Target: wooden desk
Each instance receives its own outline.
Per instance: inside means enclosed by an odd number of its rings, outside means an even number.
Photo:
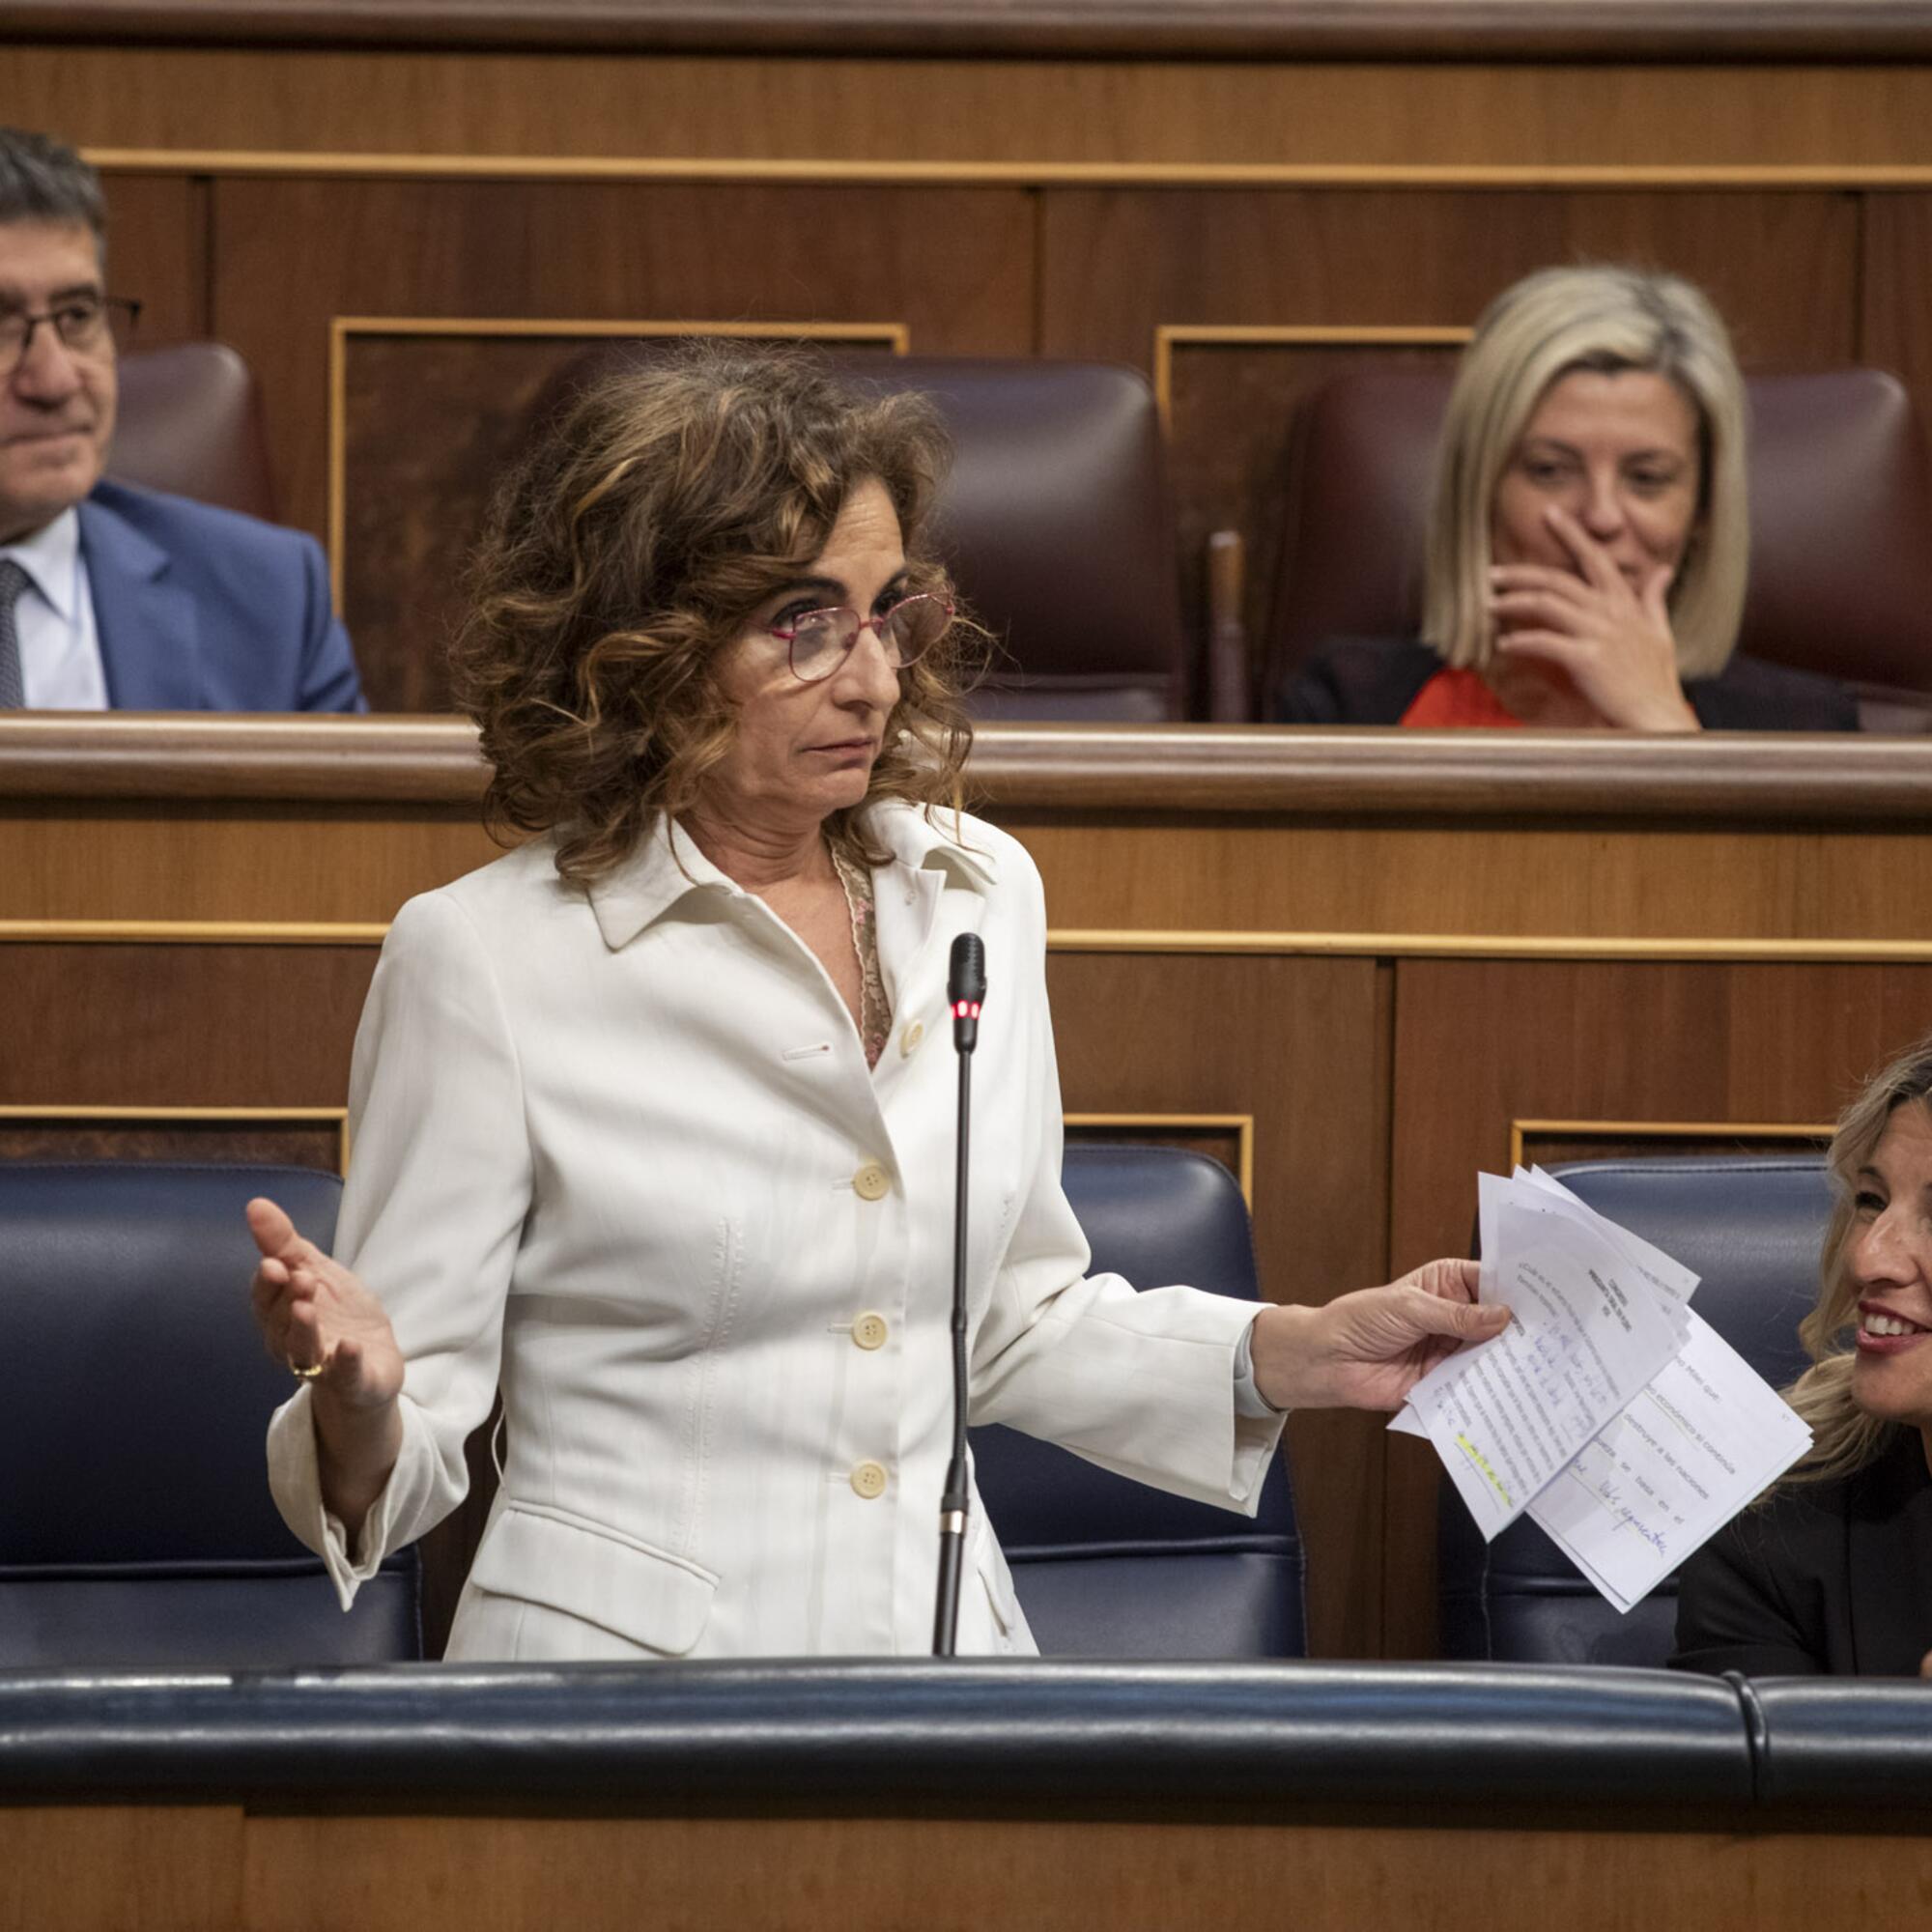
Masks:
[[[1046,876],[1063,1095],[1076,1133],[1156,1137],[1205,1147],[1248,1175],[1264,1283],[1280,1298],[1318,1299],[1469,1244],[1478,1167],[1592,1153],[1787,1145],[1831,1119],[1863,1073],[1932,1021],[1932,743],[1899,740],[1299,732],[1274,729],[1008,727],[983,731],[970,779],[986,810],[1029,844]],[[0,720],[0,1153],[192,1151],[333,1160],[355,1022],[384,923],[400,901],[490,858],[475,817],[482,778],[469,726],[447,720],[249,720],[29,715]],[[1321,1654],[1423,1656],[1433,1651],[1434,1464],[1367,1417],[1306,1415],[1290,1431],[1311,1562],[1311,1626]]]

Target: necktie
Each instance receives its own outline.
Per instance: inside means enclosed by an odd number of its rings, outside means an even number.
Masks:
[[[19,596],[30,581],[28,572],[14,558],[0,558],[0,710],[24,707],[25,698],[22,666],[15,621],[15,608]]]

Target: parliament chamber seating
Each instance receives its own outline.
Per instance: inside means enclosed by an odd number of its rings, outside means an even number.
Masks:
[[[1820,1250],[1831,1204],[1822,1155],[1626,1159],[1560,1165],[1550,1171],[1594,1208],[1674,1257],[1701,1277],[1690,1305],[1766,1381],[1782,1388],[1808,1365],[1795,1330],[1816,1299]],[[1453,1488],[1444,1484],[1439,1501],[1440,1653],[1447,1658],[1544,1664],[1575,1663],[1662,1666],[1673,1649],[1677,1579],[1671,1576],[1625,1616],[1600,1596],[1538,1525],[1523,1517],[1487,1545]]]
[[[861,392],[923,391],[936,404],[953,440],[953,459],[938,495],[933,534],[970,613],[993,638],[988,674],[968,700],[978,719],[1156,723],[1185,719],[1198,700],[1179,607],[1176,548],[1156,402],[1145,376],[1127,367],[1027,358],[857,355],[847,352],[827,358]],[[530,411],[532,423],[543,421],[571,390],[600,374],[650,357],[658,344],[620,340],[578,355],[546,385]]]
[[[184,496],[273,522],[277,514],[258,385],[247,364],[234,349],[212,340],[125,350],[119,359],[119,403],[109,471],[116,480]]]
[[[1285,1453],[1273,1458],[1256,1519],[1161,1492],[1091,1464],[1058,1447],[994,1424],[972,1432],[980,1490],[1012,1569],[1015,1586],[1041,1653],[1051,1656],[1189,1659],[1301,1656],[1305,1652],[1304,1563]],[[1065,1191],[1093,1249],[1092,1270],[1119,1272],[1141,1289],[1184,1282],[1253,1301],[1260,1295],[1245,1203],[1230,1170],[1205,1155],[1176,1149],[1086,1143],[1067,1147],[1063,1170]]]
[[[1865,367],[1749,375],[1751,578],[1738,648],[1748,655],[1834,676],[1853,687],[1867,729],[1924,729],[1932,724],[1932,489],[1922,430],[1906,388],[1890,374]],[[1413,638],[1419,626],[1424,535],[1435,442],[1452,378],[1448,369],[1395,366],[1336,375],[1311,392],[1295,411],[1290,433],[1290,481],[1270,618],[1256,654],[1261,713],[1310,652],[1330,638]],[[1217,599],[1217,625],[1239,604],[1237,585]]]
[[[0,1668],[105,1665],[257,1667],[383,1662],[421,1656],[415,1552],[392,1557],[345,1617],[322,1564],[291,1537],[269,1494],[263,1447],[267,1418],[293,1387],[287,1369],[265,1356],[247,1303],[255,1252],[242,1211],[252,1195],[269,1194],[319,1243],[331,1239],[341,1184],[333,1175],[294,1167],[120,1162],[59,1164],[0,1161],[0,1317],[7,1336],[0,1372]]]

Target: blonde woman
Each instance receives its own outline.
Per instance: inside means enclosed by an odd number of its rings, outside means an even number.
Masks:
[[[1799,1331],[1814,1363],[1786,1395],[1814,1432],[1813,1449],[1760,1506],[1740,1517],[1687,1563],[1681,1581],[1675,1665],[1717,1673],[1905,1675],[1919,1673],[1932,1640],[1932,1037],[1925,1037],[1878,1074],[1842,1117],[1828,1156],[1835,1202],[1823,1248],[1821,1298]]]
[[[1287,723],[1626,728],[1666,732],[1718,728],[1857,728],[1852,696],[1832,681],[1733,655],[1746,591],[1748,554],[1745,386],[1723,324],[1705,295],[1678,276],[1617,267],[1547,269],[1516,284],[1491,304],[1463,358],[1444,416],[1428,530],[1422,640],[1342,639],[1321,648],[1284,691],[1276,715]]]

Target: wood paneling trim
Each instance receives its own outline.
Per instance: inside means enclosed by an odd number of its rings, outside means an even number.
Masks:
[[[1209,1128],[1234,1129],[1238,1145],[1238,1180],[1244,1198],[1252,1210],[1253,1201],[1255,1116],[1251,1113],[1218,1114],[1111,1112],[1107,1113],[1065,1113],[1063,1118],[1065,1127],[1114,1127],[1145,1129]]]
[[[1627,1138],[1634,1141],[1739,1139],[1782,1140],[1807,1144],[1831,1140],[1835,1128],[1831,1124],[1782,1122],[1513,1119],[1510,1124],[1510,1161],[1513,1168],[1523,1163],[1526,1141],[1533,1136],[1563,1135],[1600,1140]]]
[[[1364,189],[1838,190],[1921,189],[1932,185],[1932,164],[1402,164],[1002,161],[607,156],[594,156],[90,146],[82,153],[102,173],[209,176],[708,184],[929,186],[1268,187]]]
[[[867,0],[14,0],[0,8],[0,32],[49,39],[327,45],[835,53],[1161,55],[1172,58],[1776,60],[1913,58],[1932,50],[1932,8],[1919,0],[1625,0],[1614,8],[1579,8],[1571,0],[1209,0],[1153,7],[1127,0],[1056,0],[1020,9],[975,0],[923,0],[889,10]]]
[[[1152,359],[1154,391],[1162,424],[1170,424],[1173,353],[1176,347],[1281,346],[1360,347],[1364,348],[1462,346],[1470,340],[1474,330],[1466,326],[1269,325],[1164,324],[1156,327]]]
[[[1823,820],[1913,825],[1932,820],[1932,739],[1826,734],[1674,734],[1306,729],[1267,726],[1004,724],[981,727],[968,771],[969,801],[998,808],[1142,814],[1181,811],[1459,822],[1576,819],[1679,824],[1714,821],[1779,827]],[[479,798],[487,776],[470,724],[455,718],[275,718],[122,713],[97,717],[25,713],[0,719],[0,798],[300,800],[347,803],[466,803]]]
[[[384,923],[322,923],[113,920],[0,920],[0,944],[67,944],[329,946],[381,945],[389,929]]]
[[[219,1124],[266,1124],[323,1123],[335,1128],[338,1174],[347,1176],[351,1142],[347,1107],[196,1106],[170,1105],[0,1104],[0,1122],[59,1122],[67,1125],[106,1124],[121,1126],[172,1123]]]
[[[1734,939],[1658,936],[1598,936],[1383,932],[1203,931],[1048,929],[1048,951],[1074,953],[1262,954],[1287,956],[1726,962],[1737,963],[1932,963],[1932,941]]]
[[[489,773],[478,753],[474,727],[463,720],[428,718],[210,717],[122,712],[82,719],[70,714],[25,713],[0,717],[0,798],[318,801],[344,804],[457,804],[480,800]]]
[[[1362,932],[1047,929],[1047,952],[1069,954],[1649,961],[1782,964],[1850,963],[1932,964],[1932,940],[1767,940],[1625,936],[1482,935]],[[335,923],[101,920],[0,920],[0,944],[50,944],[381,946],[388,924],[375,922]],[[1236,1126],[1249,1116],[1079,1116],[1079,1124]],[[1525,1129],[1592,1127],[1608,1131],[1615,1122],[1521,1122]]]

